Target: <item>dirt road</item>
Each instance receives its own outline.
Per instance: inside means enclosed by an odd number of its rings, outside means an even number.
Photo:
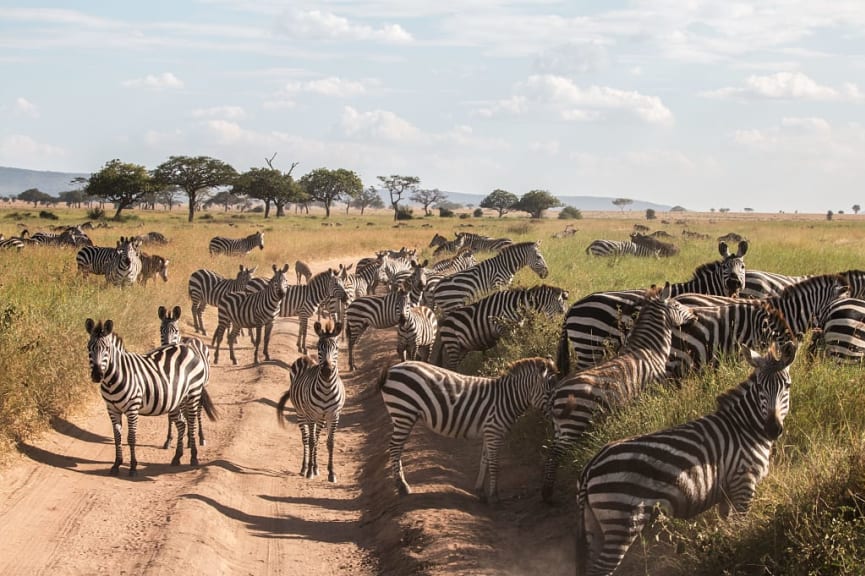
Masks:
[[[170,467],[171,451],[161,450],[167,421],[164,417],[139,419],[138,477],[130,479],[124,465],[118,478],[106,475],[114,457],[110,423],[94,384],[92,408],[68,421],[54,421],[52,432],[22,448],[23,454],[0,473],[0,574],[293,574],[314,575],[431,574],[540,574],[555,576],[573,573],[573,500],[563,494],[561,506],[552,509],[539,501],[541,454],[530,462],[520,461],[507,449],[502,456],[501,503],[496,509],[480,503],[472,492],[479,456],[479,444],[439,438],[418,427],[407,445],[404,464],[415,494],[402,499],[396,496],[385,453],[391,427],[375,385],[381,368],[395,361],[395,330],[366,333],[359,344],[359,370],[342,375],[350,397],[336,437],[337,484],[327,483],[326,474],[310,481],[299,476],[301,457],[300,434],[291,417],[284,430],[278,426],[275,404],[288,385],[286,368],[295,358],[296,319],[278,320],[271,345],[272,360],[254,367],[247,337],[240,340],[236,367],[222,350],[220,364],[213,368],[209,387],[221,416],[218,422],[204,422],[207,444],[199,451],[200,467],[188,467],[188,452],[181,467]],[[208,309],[204,321],[211,330],[217,325],[215,311]],[[193,333],[186,305],[183,332]],[[343,349],[339,364],[345,369],[348,354]],[[82,340],[81,358],[87,362]]]

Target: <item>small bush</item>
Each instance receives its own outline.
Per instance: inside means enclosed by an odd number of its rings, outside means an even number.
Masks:
[[[461,213],[459,216],[460,219],[467,219],[471,217],[468,213]]]
[[[100,207],[92,207],[87,212],[86,217],[91,220],[101,220],[105,218],[105,211]]]
[[[263,213],[264,211],[264,207],[259,205],[249,208],[248,212],[257,213]]]
[[[473,216],[476,218],[480,218],[483,217],[484,213],[482,208],[476,208],[473,212]]]
[[[561,210],[558,217],[560,219],[582,219],[582,214],[580,210],[572,206],[567,206]]]
[[[831,221],[833,218],[833,211],[831,210],[829,210],[826,215],[826,219],[827,221]]]
[[[58,220],[59,218],[57,215],[49,211],[43,210],[39,212],[39,218],[53,220]]]
[[[413,219],[413,209],[409,207],[402,206],[398,208],[396,219],[399,220],[409,220]]]
[[[451,218],[455,216],[455,213],[451,209],[443,207],[439,207],[439,216],[445,218]]]
[[[646,211],[646,220],[654,220],[657,218],[655,209],[649,208]]]

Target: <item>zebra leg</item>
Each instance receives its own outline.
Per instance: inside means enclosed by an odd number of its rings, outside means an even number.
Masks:
[[[172,431],[173,423],[169,415],[168,420],[168,424],[167,435],[166,440],[162,448],[164,449],[168,449],[170,445],[173,438]]]
[[[172,414],[177,428],[177,437],[175,454],[171,462],[171,466],[179,466],[184,450],[184,440],[186,436],[186,421],[182,410],[178,409],[176,413]]]
[[[188,443],[187,445],[190,450],[190,466],[196,466],[199,464],[198,457],[198,449],[195,440],[196,426],[199,420],[200,412],[200,397],[196,398],[188,398],[184,407],[184,413],[187,424],[187,433]]]
[[[128,434],[128,442],[130,453],[130,465],[129,476],[131,477],[136,475],[137,461],[135,449],[136,449],[137,424],[138,420],[138,411],[133,411],[128,413],[127,412]]]
[[[200,404],[197,416],[198,427],[198,431],[199,445],[204,446],[205,444],[205,439],[203,431],[202,418],[202,410]]]
[[[339,414],[336,414],[329,424],[329,427],[327,443],[328,451],[328,481],[334,484],[337,480],[335,474],[334,463],[335,433],[339,419]]]
[[[268,361],[270,360],[269,351],[269,344],[273,327],[273,322],[270,322],[265,325],[264,330],[263,355],[265,360]],[[260,331],[260,327],[258,330]]]
[[[213,363],[214,365],[218,364],[219,352],[223,336],[225,331],[224,327],[221,326],[216,329],[211,343],[211,347],[214,348],[214,354]]]
[[[411,488],[405,478],[401,457],[404,445],[408,438],[415,424],[415,419],[395,421],[394,419],[393,426],[393,430],[388,449],[391,461],[391,465],[397,489],[400,496],[411,494]]]
[[[489,475],[489,485],[485,496],[481,496],[482,501],[487,501],[492,504],[498,504],[499,498],[497,481],[498,465],[498,453],[502,440],[501,436],[493,433],[491,438],[486,439],[484,443],[486,448],[485,450],[487,462],[486,462]],[[476,489],[482,489],[482,485]]]
[[[486,441],[484,441],[482,448],[478,474],[475,485],[475,491],[482,502],[487,502],[486,494],[484,491],[484,483],[489,464],[489,461]]]
[[[356,368],[354,361],[354,347],[357,341],[366,328],[366,325],[363,325],[354,332],[347,321],[345,330],[348,332],[348,346],[349,366],[349,370],[354,371]]]
[[[121,441],[122,423],[122,413],[109,412],[109,416],[112,423],[112,428],[114,437],[115,451],[115,461],[109,472],[110,475],[115,476],[119,475],[119,468],[123,461]]]
[[[313,423],[312,426],[310,453],[310,466],[307,471],[307,478],[313,478],[318,476],[317,451],[320,436],[323,426],[321,423]]]
[[[302,420],[300,416],[298,416],[299,424],[301,432],[303,449],[303,455],[302,466],[299,474],[303,477],[307,477],[307,472],[310,466],[310,424]]]
[[[556,475],[558,464],[564,451],[564,448],[559,440],[555,438],[554,443],[544,467],[543,483],[542,488],[542,500],[551,505],[554,488]]]
[[[299,317],[299,324],[297,340],[297,349],[299,353],[303,354],[307,353],[305,342],[306,342],[306,335],[308,324],[308,318],[303,312]]]
[[[261,344],[262,338],[262,330],[260,326],[257,326],[253,328],[249,328],[249,332],[253,343],[254,349],[254,364],[258,365],[259,361],[258,359],[259,349]]]
[[[238,327],[233,327],[229,333],[227,339],[229,350],[230,358],[234,366],[237,362],[234,350],[234,344],[241,329]]]

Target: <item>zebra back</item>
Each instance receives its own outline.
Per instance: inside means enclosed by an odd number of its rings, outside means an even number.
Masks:
[[[810,276],[793,276],[764,271],[748,269],[746,272],[744,288],[740,291],[739,296],[749,298],[767,298],[778,295],[786,288],[808,278]]]
[[[263,237],[263,232],[259,231],[240,239],[236,239],[217,236],[212,238],[209,243],[209,252],[211,256],[219,254],[232,255],[243,255],[257,247],[264,250]]]
[[[858,363],[865,359],[865,299],[857,298],[839,298],[832,303],[818,319],[818,329],[814,330],[808,352],[811,357],[821,352],[829,357],[841,362]]]
[[[86,246],[82,246],[76,254],[76,263],[78,271],[85,276],[89,274],[104,275],[106,274],[117,252],[117,248],[108,247]]]

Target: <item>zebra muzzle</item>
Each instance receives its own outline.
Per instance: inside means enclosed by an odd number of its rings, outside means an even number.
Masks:
[[[94,383],[98,383],[102,381],[103,377],[103,372],[101,368],[97,366],[93,366],[91,369],[91,379]]]

